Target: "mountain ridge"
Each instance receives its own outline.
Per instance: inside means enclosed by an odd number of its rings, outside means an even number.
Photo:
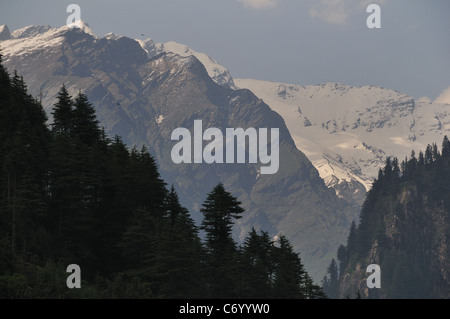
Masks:
[[[267,230],[273,236],[281,234],[286,235],[297,250],[301,252],[305,266],[317,282],[322,277],[329,259],[346,235],[348,226],[356,213],[326,187],[313,166],[304,154],[296,148],[283,119],[260,99],[247,89],[234,90],[226,85],[218,85],[210,76],[204,65],[194,56],[184,57],[177,54],[163,52],[149,57],[149,50],[144,50],[139,42],[131,38],[110,36],[99,38],[78,29],[61,29],[52,29],[29,38],[27,44],[21,39],[10,39],[0,43],[3,49],[5,65],[23,75],[33,95],[39,97],[47,111],[53,103],[59,87],[63,83],[72,94],[82,89],[96,108],[98,117],[108,134],[122,136],[128,145],[148,145],[151,153],[155,155],[164,179],[175,185],[185,205],[199,220],[199,206],[207,192],[220,181],[241,201],[247,212],[237,225],[236,236],[242,239],[252,227]],[[228,127],[278,127],[280,132],[280,171],[275,175],[258,175],[259,164],[175,165],[170,158],[171,143],[170,134],[177,127],[192,129],[194,120],[202,120],[208,127],[213,126],[223,130]]]
[[[446,104],[432,103],[423,100],[417,101],[410,97],[397,91],[372,86],[356,87],[334,83],[305,86],[275,82],[240,79],[234,79],[237,86],[249,88],[283,117],[299,149],[303,151],[313,163],[328,186],[334,188],[339,196],[360,207],[365,198],[365,191],[368,191],[387,157],[403,158],[409,155],[412,149],[423,149],[430,142],[441,140],[450,129],[449,123],[450,105]],[[348,192],[342,195],[343,190]]]

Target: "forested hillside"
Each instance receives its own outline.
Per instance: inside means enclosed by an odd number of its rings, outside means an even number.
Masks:
[[[396,158],[387,160],[385,167],[379,171],[378,177],[368,195],[361,212],[359,225],[352,223],[346,246],[341,246],[337,253],[338,262],[333,260],[324,279],[324,290],[331,298],[360,296],[366,298],[450,298],[450,248],[448,244],[450,237],[450,142],[446,135],[443,141],[441,151],[436,144],[428,145],[425,151],[421,151],[418,155],[413,151],[410,157],[400,163]],[[368,289],[366,282],[368,275],[366,268],[371,264],[378,264],[381,270],[381,289]]]
[[[234,223],[245,214],[240,202],[219,183],[206,197],[201,210],[204,216],[202,224],[197,226],[191,218],[188,210],[180,205],[175,187],[168,187],[159,175],[157,163],[145,147],[128,149],[119,136],[112,137],[106,136],[86,95],[81,92],[70,92],[62,85],[52,112],[54,122],[49,125],[41,103],[29,94],[22,78],[16,72],[12,77],[2,65],[0,56],[0,298],[317,298],[325,296],[304,269],[299,255],[283,235],[274,241],[266,232],[252,230],[241,247],[234,241],[231,234]],[[67,274],[66,267],[72,263],[81,266],[82,289],[69,289],[66,285]],[[200,238],[199,230],[204,230],[205,239]]]

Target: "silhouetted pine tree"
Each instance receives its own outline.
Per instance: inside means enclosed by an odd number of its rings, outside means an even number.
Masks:
[[[273,251],[272,259],[276,262],[274,270],[273,291],[273,297],[277,299],[303,299],[306,297],[303,289],[306,285],[307,274],[302,264],[299,256],[294,252],[293,248],[285,236],[281,235],[278,241],[278,246]]]
[[[165,210],[166,215],[162,222],[162,230],[160,238],[158,240],[158,253],[155,259],[153,283],[157,283],[158,287],[154,290],[160,298],[199,298],[204,296],[205,285],[202,277],[203,273],[202,263],[203,257],[203,250],[200,239],[197,232],[197,228],[191,218],[187,209],[181,206],[173,185],[166,197]]]
[[[336,262],[333,258],[327,270],[327,276],[325,276],[323,288],[323,292],[330,298],[335,299],[339,298],[339,280],[338,267]]]
[[[148,278],[151,275],[149,271],[156,257],[158,241],[161,234],[161,221],[164,215],[164,201],[166,197],[167,190],[165,188],[165,184],[160,177],[156,164],[152,156],[143,148],[140,153],[135,149],[131,150],[129,163],[127,166],[127,179],[128,185],[126,185],[128,197],[127,202],[131,211],[134,211],[133,216],[130,220],[126,230],[119,244],[126,260],[126,266],[132,267],[134,274],[138,274]]]
[[[15,73],[8,83],[8,75],[2,67],[1,74],[3,86],[0,90],[4,100],[2,101],[0,111],[1,126],[0,133],[1,186],[3,195],[1,200],[3,213],[1,218],[4,222],[6,234],[9,239],[12,252],[19,248],[25,252],[29,243],[34,239],[26,229],[44,214],[46,204],[44,188],[45,184],[46,164],[49,136],[45,123],[46,117],[41,105],[27,93],[27,88],[22,78]]]
[[[74,138],[79,140],[83,145],[91,146],[98,142],[101,138],[101,130],[99,127],[99,122],[97,119],[94,108],[88,100],[87,96],[80,91],[76,97],[74,102],[73,117],[73,123],[72,134]]]
[[[236,245],[231,234],[235,219],[239,219],[244,211],[240,206],[241,203],[224,188],[223,184],[219,183],[208,195],[200,210],[204,216],[201,227],[206,233],[206,258],[205,262],[208,285],[209,298],[228,298],[234,295],[236,288],[235,269],[237,254]]]
[[[450,158],[450,142],[447,136],[448,135],[446,135],[443,140],[442,145],[442,157],[446,159]]]
[[[245,240],[241,253],[241,264],[242,262],[240,295],[244,298],[251,299],[257,299],[272,298],[272,284],[274,272],[274,262],[271,257],[272,251],[274,249],[273,242],[270,238],[267,232],[263,232],[263,230],[259,236],[254,227]]]
[[[70,95],[66,88],[64,83],[58,94],[57,99],[57,103],[54,105],[52,113],[53,117],[52,131],[58,133],[67,134],[71,134],[74,126],[74,104]]]

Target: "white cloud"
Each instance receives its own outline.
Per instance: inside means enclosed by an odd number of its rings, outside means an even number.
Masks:
[[[366,14],[366,9],[368,5],[372,3],[376,3],[380,5],[384,4],[386,0],[322,0],[318,1],[314,1],[314,3],[309,10],[309,14],[311,18],[318,18],[330,24],[343,25],[347,23],[349,16],[359,12]]]
[[[258,9],[268,8],[272,8],[276,6],[278,2],[278,0],[236,0],[240,2],[241,2],[244,6],[253,8]]]
[[[348,13],[345,7],[345,0],[321,0],[310,8],[309,13],[312,18],[318,18],[332,24],[337,24],[341,25],[346,23],[348,17]]]
[[[436,98],[435,103],[443,103],[450,104],[450,87],[446,89]]]

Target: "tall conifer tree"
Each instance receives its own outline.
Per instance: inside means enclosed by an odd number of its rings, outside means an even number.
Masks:
[[[234,224],[234,220],[241,218],[244,210],[240,205],[241,203],[224,188],[223,184],[219,183],[208,195],[200,210],[204,216],[201,229],[206,232],[206,241],[207,257],[206,261],[210,298],[226,298],[234,295],[235,289],[233,277],[235,274],[234,266],[237,255],[236,245],[232,237],[232,227]]]

